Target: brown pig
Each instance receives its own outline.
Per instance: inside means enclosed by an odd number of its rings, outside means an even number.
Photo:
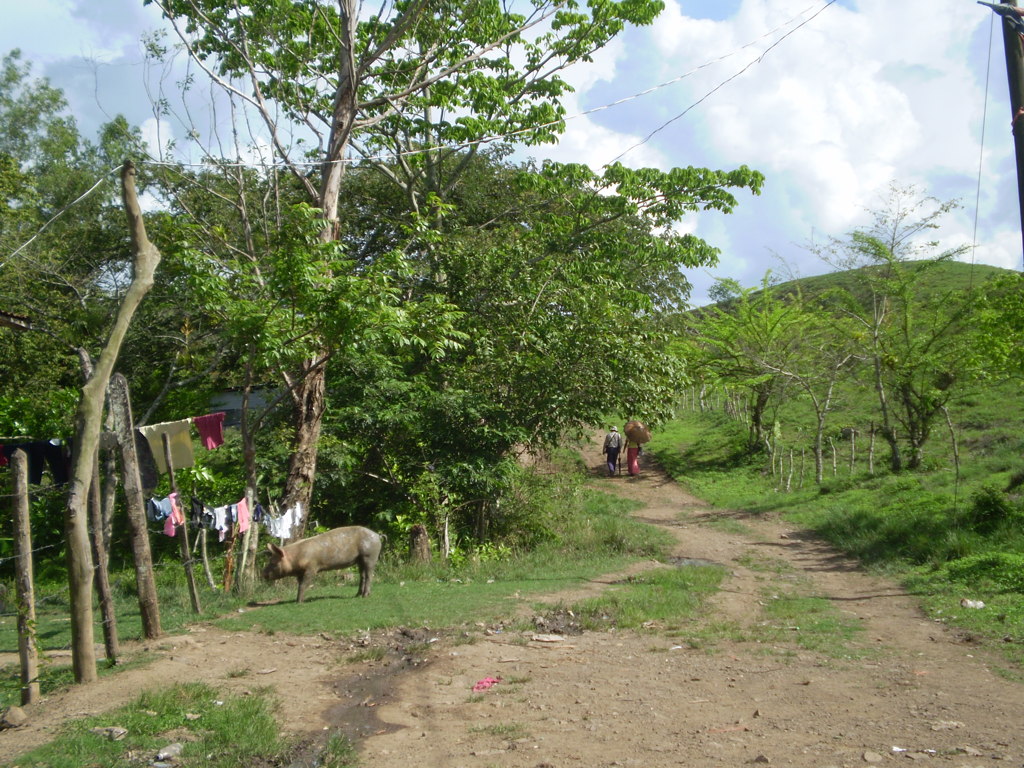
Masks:
[[[342,569],[357,564],[360,574],[359,597],[369,596],[372,576],[381,550],[381,536],[375,532],[359,525],[333,529],[327,532],[280,547],[272,543],[267,543],[271,557],[261,574],[265,580],[274,580],[293,575],[297,577],[298,585],[297,603],[303,603],[305,590],[319,571]]]

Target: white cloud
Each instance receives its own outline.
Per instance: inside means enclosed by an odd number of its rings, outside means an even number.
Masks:
[[[944,243],[968,242],[973,236],[975,194],[981,165],[976,262],[1020,268],[1021,240],[1000,20],[990,10],[970,1],[937,3],[933,0],[844,0],[826,6],[825,0],[667,0],[665,12],[649,27],[627,30],[588,64],[576,66],[564,75],[578,91],[565,101],[569,115],[619,100],[691,72],[678,82],[606,110],[569,120],[559,146],[526,148],[519,154],[585,163],[596,169],[628,151],[622,162],[632,166],[699,166],[728,169],[744,164],[766,173],[763,195],[736,192],[740,205],[732,216],[713,212],[688,217],[682,226],[722,249],[722,263],[712,271],[755,285],[780,254],[804,275],[825,271],[799,245],[814,237],[839,236],[864,223],[890,181],[912,184],[941,199],[960,198],[964,205],[939,234]],[[138,124],[152,115],[147,101],[132,113],[127,104],[140,101],[142,73],[128,65],[137,60],[139,32],[158,23],[160,15],[137,0],[27,0],[6,3],[0,48],[24,47],[28,59],[43,63],[57,86],[67,87],[75,116],[91,125],[120,110]],[[146,121],[147,137],[167,137],[168,126]],[[104,63],[94,70],[74,58],[91,55]],[[981,124],[987,106],[986,133],[982,152]],[[991,61],[988,105],[984,79]],[[994,28],[994,50],[988,51],[989,27]]]

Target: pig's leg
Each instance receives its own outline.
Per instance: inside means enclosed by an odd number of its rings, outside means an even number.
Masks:
[[[359,561],[358,568],[359,568],[360,580],[357,596],[364,597],[368,595],[368,586],[367,567],[365,563]]]
[[[305,591],[307,586],[312,583],[313,579],[316,575],[316,571],[307,569],[297,575],[298,585],[297,603],[301,603],[304,602]]]
[[[363,597],[368,597],[370,593],[371,583],[374,570],[374,563],[362,561],[359,563],[360,577],[360,584],[358,596]]]

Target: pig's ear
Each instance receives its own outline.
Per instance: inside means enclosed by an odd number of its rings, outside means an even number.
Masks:
[[[268,542],[268,551],[273,555],[277,557],[283,557],[284,553],[283,549],[271,542]]]

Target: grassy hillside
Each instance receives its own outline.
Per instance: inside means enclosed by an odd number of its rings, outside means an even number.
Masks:
[[[944,416],[935,420],[920,470],[892,473],[888,468],[889,447],[881,437],[870,438],[881,417],[870,366],[861,366],[840,378],[827,419],[824,478],[820,486],[815,483],[812,448],[816,417],[806,398],[791,384],[774,397],[766,417],[775,449],[774,462],[766,450],[752,451],[742,406],[743,388],[707,393],[703,411],[689,396],[676,421],[659,430],[651,449],[668,470],[697,495],[717,505],[780,515],[814,532],[866,564],[892,573],[920,593],[936,619],[957,621],[975,631],[1006,639],[1006,649],[1024,659],[1024,380],[999,381],[983,376],[958,379]],[[928,270],[916,287],[921,302],[983,289],[985,282],[1008,271],[950,261]],[[778,286],[773,291],[800,292],[806,299],[839,288],[855,291],[863,282],[856,272],[824,275]],[[981,600],[986,609],[965,609],[960,600]]]

